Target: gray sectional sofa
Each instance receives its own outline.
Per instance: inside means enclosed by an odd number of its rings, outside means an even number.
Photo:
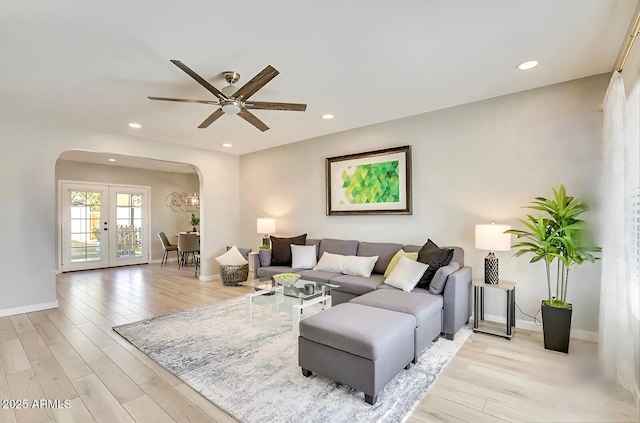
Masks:
[[[457,263],[444,281],[444,287],[441,291],[415,288],[409,292],[385,284],[384,273],[394,255],[403,248],[405,252],[419,252],[421,246],[392,243],[377,243],[330,239],[306,239],[306,245],[316,245],[318,261],[324,252],[348,256],[379,257],[369,277],[351,275],[308,269],[298,269],[287,266],[261,266],[259,260],[254,260],[255,278],[266,277],[279,273],[294,272],[301,274],[304,280],[336,283],[340,288],[331,291],[333,307],[300,321],[298,344],[298,363],[306,377],[316,373],[363,392],[365,401],[372,405],[376,403],[378,395],[388,383],[401,371],[417,361],[422,351],[442,334],[448,339],[452,339],[457,331],[468,322],[471,314],[471,267],[464,267],[464,251],[458,247],[443,247],[454,251],[451,261]]]
[[[278,273],[295,272],[301,274],[303,279],[314,281],[335,283],[341,287],[331,292],[333,306],[353,300],[366,294],[381,290],[403,291],[385,284],[384,273],[393,256],[402,248],[407,252],[418,252],[422,246],[392,243],[362,242],[355,240],[323,239],[306,239],[306,245],[316,245],[318,260],[325,251],[334,254],[360,256],[379,256],[370,277],[357,276],[314,270],[296,269],[289,266],[261,266],[257,256],[253,256],[254,278],[271,276]],[[445,247],[454,249],[452,261],[458,262],[460,269],[447,276],[443,293],[437,296],[422,288],[414,288],[409,295],[421,295],[420,303],[429,303],[430,307],[440,309],[436,319],[431,319],[428,323],[434,327],[435,335],[441,334],[451,340],[456,332],[469,321],[471,313],[471,268],[464,265],[464,250],[459,247]],[[370,300],[379,305],[385,302],[385,294],[379,294]]]

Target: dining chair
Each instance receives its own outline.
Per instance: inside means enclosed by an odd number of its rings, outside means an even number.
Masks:
[[[178,246],[170,243],[165,233],[163,232],[159,232],[158,235],[161,241],[164,251],[163,257],[161,262],[161,266],[166,265],[167,259],[168,259],[168,255],[170,251],[176,251],[178,262],[180,258],[179,256],[178,247]]]
[[[200,248],[199,241],[199,236],[195,234],[189,233],[180,233],[178,237],[179,263],[179,268],[183,266],[187,263],[189,255],[192,254],[199,253]],[[194,261],[195,263],[195,256]]]
[[[194,277],[197,278],[198,278],[198,276],[200,268],[200,261],[201,257],[199,252],[195,253],[194,252],[195,271]]]

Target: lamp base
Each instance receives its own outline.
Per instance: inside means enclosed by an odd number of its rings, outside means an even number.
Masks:
[[[484,264],[485,270],[485,283],[490,284],[497,284],[499,281],[498,262],[498,258],[491,251],[486,258],[485,256]]]
[[[264,235],[262,241],[262,245],[265,246],[271,246],[270,237],[268,235]]]

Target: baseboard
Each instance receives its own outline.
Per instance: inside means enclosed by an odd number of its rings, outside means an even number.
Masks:
[[[571,329],[570,337],[583,340],[594,342],[598,343],[598,333],[575,329]],[[516,328],[520,328],[533,331],[542,332],[542,326],[538,325],[531,321],[526,320],[516,319]],[[506,317],[502,316],[498,316],[485,314],[485,318],[484,320],[496,323],[501,323],[506,325]],[[475,319],[472,315],[471,320]],[[541,316],[540,321],[541,323]]]
[[[34,312],[44,310],[56,308],[58,307],[58,301],[56,301],[45,303],[36,304],[25,306],[7,309],[0,310],[0,317],[4,317],[14,315]]]

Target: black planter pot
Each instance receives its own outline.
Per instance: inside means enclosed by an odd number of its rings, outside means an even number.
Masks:
[[[568,353],[570,335],[572,308],[559,308],[545,305],[543,301],[541,305],[542,311],[542,317],[545,349],[548,349],[564,353]]]

